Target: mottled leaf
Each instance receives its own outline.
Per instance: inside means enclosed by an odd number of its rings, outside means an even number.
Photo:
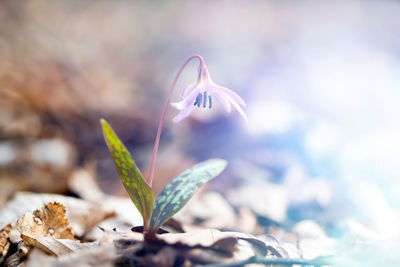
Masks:
[[[101,123],[103,130],[104,137],[112,157],[119,176],[123,184],[131,199],[143,217],[144,225],[146,225],[151,215],[154,199],[153,192],[143,177],[140,171],[131,157],[128,151],[107,122],[103,119],[101,119]]]
[[[183,172],[166,186],[155,201],[153,212],[150,223],[150,228],[155,229],[159,227],[181,209],[189,200],[201,185],[213,178],[223,171],[227,164],[226,160],[218,159],[209,159],[211,160],[204,161]]]

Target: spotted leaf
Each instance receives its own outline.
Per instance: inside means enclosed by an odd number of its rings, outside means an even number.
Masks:
[[[141,214],[143,218],[145,227],[146,226],[151,215],[154,199],[153,192],[143,177],[140,171],[131,157],[131,155],[110,126],[104,119],[101,119],[101,123],[105,140],[115,165],[118,174],[125,188],[134,204]]]
[[[159,227],[181,209],[189,200],[201,185],[215,177],[223,171],[227,164],[226,160],[218,159],[209,159],[211,160],[204,161],[183,172],[166,186],[155,201],[152,216],[150,222],[150,229],[156,229]]]

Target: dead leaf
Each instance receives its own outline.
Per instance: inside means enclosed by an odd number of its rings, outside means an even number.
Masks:
[[[191,266],[199,264],[208,264],[244,260],[254,256],[263,257],[270,256],[279,257],[284,257],[288,254],[282,253],[283,249],[277,240],[271,237],[271,240],[265,241],[254,236],[236,232],[224,232],[214,229],[205,229],[192,232],[182,233],[169,233],[157,235],[153,233],[147,233],[143,243],[135,236],[139,233],[136,233],[131,240],[127,234],[125,238],[114,238],[117,249],[121,256],[119,262],[121,265],[128,264],[134,264],[146,266],[173,266],[177,262],[186,266]]]
[[[98,226],[108,230],[114,228],[121,232],[129,232],[133,226],[143,226],[143,220],[139,212],[133,204],[129,198],[121,197],[116,197],[104,195],[103,202],[99,203],[98,205],[103,212],[108,212],[108,214],[114,214],[115,211],[115,217],[111,217],[107,219],[101,221],[96,224]],[[101,239],[105,232],[99,231],[98,227],[93,227],[84,237],[90,240],[96,240]]]
[[[24,259],[27,256],[31,249],[31,246],[27,244],[23,241],[22,240],[18,243],[17,250],[17,255],[20,259]]]
[[[61,204],[56,202],[45,204],[40,210],[36,210],[32,213],[26,213],[22,218],[18,220],[17,224],[17,228],[20,233],[23,240],[29,244],[33,245],[30,241],[31,238],[35,239],[37,237],[49,237],[61,239],[75,239],[70,226],[66,217],[66,211],[65,207]]]
[[[127,197],[117,197],[105,194],[100,188],[97,182],[93,164],[88,164],[85,168],[79,169],[73,172],[69,184],[70,190],[83,199],[95,203],[102,208],[102,209],[110,214],[116,214],[112,218],[101,221],[102,222],[98,225],[105,229],[110,229],[115,228],[121,231],[129,231],[134,226],[143,225],[143,221],[139,212],[132,203],[131,199]],[[85,235],[86,238],[93,240],[101,239],[104,233],[95,228]]]
[[[156,236],[169,244],[180,242],[185,244],[189,246],[194,246],[199,245],[205,247],[209,247],[213,245],[217,241],[221,239],[230,237],[239,238],[256,238],[251,235],[246,234],[237,232],[224,232],[214,229],[203,229],[192,232],[182,233],[169,233]]]
[[[25,259],[27,255],[30,251],[31,250],[31,246],[27,245],[24,241],[20,241],[18,244],[16,252],[8,257],[5,262],[5,266],[8,267],[20,266],[20,265]]]
[[[104,246],[100,246],[93,243],[86,243],[91,245],[77,249],[72,253],[62,255],[56,258],[48,255],[44,253],[38,249],[34,249],[31,253],[28,259],[25,263],[25,267],[58,267],[81,266],[88,266],[109,267],[114,266],[113,262],[114,262],[117,256],[115,247],[110,244]],[[68,242],[78,242],[74,241],[68,240]]]
[[[69,181],[69,189],[76,194],[81,198],[85,200],[96,202],[101,202],[106,196],[100,188],[96,180],[95,174],[93,170],[91,164],[85,168],[75,170],[72,174]]]
[[[154,266],[165,267],[174,266],[176,259],[179,255],[179,252],[175,249],[171,247],[167,246],[165,246],[159,250],[157,254],[149,254],[144,257],[140,259],[140,263],[145,266]]]
[[[295,224],[292,229],[295,234],[297,234],[300,239],[307,238],[322,238],[326,237],[325,231],[324,231],[322,227],[312,220],[304,220]]]
[[[79,241],[75,241],[74,235],[66,217],[66,209],[62,204],[55,202],[46,204],[40,209],[36,210],[32,213],[27,213],[17,221],[16,229],[20,232],[22,240],[27,244],[39,248],[49,254],[57,256],[63,255],[74,251],[70,247],[65,245],[65,240],[69,240],[73,242],[74,246],[81,244]]]
[[[237,239],[234,237],[227,237],[218,240],[211,245],[211,247],[217,249],[225,251],[229,251],[231,252],[235,250],[236,250],[235,246],[237,243]]]
[[[15,253],[13,254],[6,259],[4,266],[9,267],[15,267],[21,264],[23,260],[22,259],[18,257],[17,253]]]
[[[138,242],[137,239],[131,239],[123,238],[115,240],[116,247],[121,255],[116,265],[161,266],[169,267],[170,266],[176,266],[173,264],[179,263],[179,266],[192,266],[197,263],[206,264],[219,262],[232,257],[232,254],[230,250],[235,249],[234,246],[237,242],[237,238],[227,238],[221,239],[216,242],[212,242],[212,240],[203,240],[203,244],[210,244],[210,246],[206,247],[200,244],[187,245],[186,238],[190,237],[189,233],[174,239],[179,241],[171,243],[167,243],[164,239],[158,238],[164,235],[147,234],[145,242]]]
[[[104,231],[107,236],[113,240],[122,240],[122,243],[125,239],[126,240],[130,242],[142,242],[144,241],[144,237],[142,233],[134,232],[130,231],[126,232],[108,231],[104,229],[101,230]]]
[[[192,232],[182,233],[169,233],[161,235],[157,235],[157,238],[164,241],[169,244],[172,244],[180,242],[186,245],[191,246],[197,246],[210,247],[215,242],[219,239],[223,238],[228,237],[230,232],[222,232],[218,230],[214,229],[203,229],[205,230],[200,230]]]
[[[263,216],[277,222],[283,222],[286,218],[288,203],[287,191],[284,186],[266,181],[260,181],[256,180],[251,183],[244,184],[238,188],[230,190],[227,194],[228,201],[237,207],[248,207],[258,215]]]
[[[11,230],[11,226],[10,224],[0,230],[0,265],[1,265],[5,258],[7,254],[9,249],[10,243],[8,240],[9,235]]]
[[[212,250],[208,250],[196,248],[191,250],[187,253],[187,258],[185,262],[188,264],[183,266],[194,266],[211,264],[215,264],[227,261],[232,260],[231,256],[222,255],[222,254],[217,251]]]
[[[272,237],[260,239],[251,235],[238,232],[224,232],[214,229],[207,229],[203,230],[200,230],[193,232],[178,234],[173,233],[160,235],[156,236],[160,239],[171,245],[181,243],[193,247],[198,247],[200,246],[206,248],[218,249],[227,252],[233,253],[233,257],[235,260],[244,259],[254,256],[262,256],[271,255],[279,257],[287,257],[287,253],[285,251],[276,239]]]
[[[93,242],[87,243],[82,243],[78,240],[62,239],[55,239],[50,237],[38,236],[34,238],[27,237],[28,243],[33,246],[38,248],[50,255],[59,256],[68,254],[74,252],[76,252],[82,249],[88,248],[93,246],[97,246],[98,244]]]
[[[288,258],[289,256],[288,252],[286,250],[278,240],[274,237],[270,235],[261,235],[263,236],[258,236],[258,239],[262,240],[267,246],[272,254],[279,257]]]
[[[57,202],[66,207],[66,216],[69,220],[73,232],[77,237],[82,236],[107,217],[113,216],[113,212],[105,209],[101,206],[95,203],[71,197],[53,194],[37,194],[25,192],[21,193],[17,193],[15,197],[10,201],[7,204],[0,212],[0,228],[4,227],[8,224],[15,224],[16,221],[27,212],[32,212],[47,203],[52,202]]]
[[[237,223],[237,217],[233,208],[224,198],[223,196],[216,192],[207,192],[202,194],[202,192],[197,192],[193,197],[189,203],[178,213],[175,216],[175,218],[185,224],[193,224],[200,225],[205,228],[226,229],[236,229]]]
[[[236,247],[236,259],[240,258],[244,258],[248,256],[260,256],[265,257],[266,255],[270,255],[278,257],[282,257],[286,258],[288,255],[284,248],[281,245],[278,240],[271,236],[265,235],[261,237],[257,237],[252,235],[246,234],[239,232],[222,232],[214,230],[213,233],[213,238],[221,238],[212,245],[220,243],[222,239],[234,238],[238,240],[238,243]]]
[[[248,233],[256,233],[263,232],[263,230],[258,225],[257,218],[253,212],[249,209],[245,207],[242,207],[238,209],[238,213],[237,224],[235,228],[241,232]]]

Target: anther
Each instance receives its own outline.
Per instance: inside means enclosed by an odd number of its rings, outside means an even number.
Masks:
[[[204,97],[203,108],[206,108],[207,104],[206,106],[207,98],[207,91],[204,91]]]
[[[209,98],[209,109],[213,108],[212,107],[212,99],[210,94],[208,98]]]
[[[202,95],[200,92],[196,98],[196,102],[195,100],[194,105],[195,107],[197,105],[199,108],[202,101]]]

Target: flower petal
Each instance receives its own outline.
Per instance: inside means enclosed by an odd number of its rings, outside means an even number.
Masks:
[[[173,122],[177,123],[181,121],[192,113],[195,107],[193,104],[197,96],[202,88],[198,86],[197,85],[182,101],[175,103],[171,103],[171,105],[179,109],[181,111],[173,118]]]
[[[182,101],[171,103],[171,106],[175,107],[176,109],[181,110],[185,108],[186,104],[186,100],[182,100]]]
[[[190,92],[191,91],[196,87],[198,83],[194,82],[196,83],[193,83],[189,85],[182,90],[180,94],[180,98],[183,99],[187,96]]]
[[[193,104],[195,100],[201,89],[201,87],[197,87],[195,88],[186,96],[185,100],[187,104],[188,105],[193,106]]]
[[[230,100],[230,102],[238,111],[246,121],[247,122],[248,122],[248,118],[244,111],[238,103],[229,95],[225,95],[226,98]]]
[[[197,96],[201,89],[200,87],[195,87],[182,101],[171,103],[171,105],[179,110],[185,109],[188,106],[193,105],[194,102]]]
[[[227,88],[215,85],[214,84],[215,89],[225,93],[231,97],[235,102],[244,107],[246,107],[246,104],[244,100],[237,94],[231,90]]]
[[[231,107],[230,100],[225,97],[224,95],[217,91],[214,91],[211,93],[223,107],[227,113],[230,113],[231,111]]]
[[[189,105],[183,109],[173,118],[173,122],[176,123],[180,122],[181,121],[187,117],[192,113],[194,109],[194,105]]]

